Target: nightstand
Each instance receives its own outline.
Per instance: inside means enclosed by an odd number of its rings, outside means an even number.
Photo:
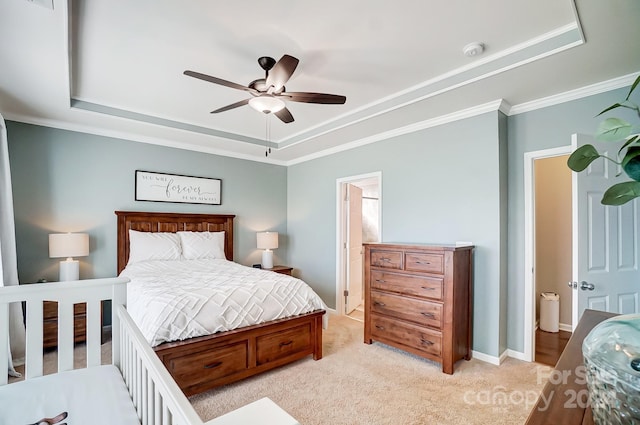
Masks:
[[[43,310],[43,347],[48,348],[57,347],[58,329],[58,303],[53,301],[44,301]],[[82,342],[86,340],[86,303],[80,303],[78,304],[74,304],[74,342]]]
[[[283,274],[291,276],[293,268],[291,267],[286,266],[282,265],[275,265],[270,269],[265,269],[267,270],[282,274]]]

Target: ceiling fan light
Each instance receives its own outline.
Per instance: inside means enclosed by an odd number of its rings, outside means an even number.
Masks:
[[[268,95],[263,95],[254,97],[249,100],[249,105],[254,109],[260,112],[267,113],[274,113],[279,111],[283,109],[285,105],[284,101],[275,97]]]

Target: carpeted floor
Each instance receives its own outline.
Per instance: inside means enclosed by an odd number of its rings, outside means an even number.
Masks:
[[[329,326],[323,335],[323,359],[314,362],[310,357],[273,371],[189,398],[203,420],[208,420],[264,397],[269,397],[304,425],[362,425],[480,424],[523,424],[551,370],[548,366],[509,359],[498,367],[474,359],[457,363],[454,375],[441,374],[440,365],[382,344],[367,345],[363,343],[363,324],[345,316],[339,317],[331,316]],[[44,362],[45,374],[56,370],[56,351],[46,354]],[[85,356],[84,345],[76,347],[76,365],[84,364]],[[103,360],[110,357],[110,343],[103,344]]]
[[[522,424],[540,393],[551,367],[509,359],[499,367],[476,360],[458,362],[453,376],[443,374],[438,364],[434,363],[382,344],[367,345],[363,343],[363,324],[349,318],[331,316],[329,328],[324,333],[324,358],[316,362],[309,358],[271,372],[237,383],[194,396],[190,400],[202,418],[208,420],[265,396],[269,397],[304,425],[320,425],[447,424]]]

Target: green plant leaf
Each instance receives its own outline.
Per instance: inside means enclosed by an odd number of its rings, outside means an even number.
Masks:
[[[595,116],[599,116],[609,111],[617,108],[623,106],[619,103],[616,103],[603,110],[598,114]]]
[[[612,186],[605,192],[601,201],[602,204],[616,206],[622,205],[635,198],[640,197],[640,182],[636,181],[630,181],[616,184]]]
[[[600,157],[600,155],[597,151],[593,145],[587,144],[580,147],[573,152],[567,160],[567,164],[570,169],[577,172],[580,172],[587,168],[594,160]]]
[[[636,79],[632,85],[628,94],[626,98],[626,100],[628,100],[635,89],[640,83],[640,74]]]
[[[618,158],[622,152],[627,146],[631,145],[637,141],[640,140],[640,135],[636,134],[628,138],[627,140],[618,151]]]
[[[596,137],[601,140],[608,141],[617,141],[626,137],[631,134],[632,129],[632,125],[623,119],[611,117],[613,118],[608,118],[601,122],[596,133]]]

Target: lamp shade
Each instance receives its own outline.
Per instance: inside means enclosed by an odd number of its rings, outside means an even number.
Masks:
[[[274,249],[278,248],[278,232],[258,232],[257,235],[257,249]]]
[[[49,234],[49,258],[74,257],[88,256],[89,252],[89,235],[84,233],[65,233],[61,234]]]
[[[277,98],[270,95],[259,95],[261,96],[254,97],[249,100],[249,105],[256,110],[260,112],[268,113],[272,113],[277,112],[281,110],[285,107],[285,103],[280,99]]]

